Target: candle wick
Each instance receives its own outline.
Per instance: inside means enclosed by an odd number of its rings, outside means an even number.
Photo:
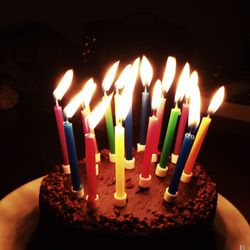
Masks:
[[[209,112],[208,114],[207,112],[207,116],[209,119],[211,114]]]
[[[59,104],[57,98],[55,101],[56,101],[56,105],[58,108]]]
[[[145,84],[144,87],[144,93],[147,93],[147,84]]]

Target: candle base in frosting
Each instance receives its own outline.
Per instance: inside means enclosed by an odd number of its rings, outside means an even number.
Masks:
[[[137,143],[137,152],[144,151],[145,151],[145,145],[143,145],[139,143]]]
[[[142,177],[141,173],[139,176],[139,186],[143,188],[149,188],[150,187],[151,179],[151,175],[148,175],[150,176],[146,178]]]
[[[176,164],[178,159],[178,155],[176,155],[172,153],[171,158],[171,162],[174,164]]]
[[[173,194],[169,193],[168,188],[167,188],[164,194],[164,200],[169,203],[173,203],[175,201],[178,194],[178,192],[175,194]]]
[[[117,207],[122,207],[126,206],[127,200],[127,195],[125,192],[122,197],[118,197],[116,192],[115,194],[114,192],[114,205]]]
[[[89,201],[88,197],[89,198],[87,194],[86,198],[88,210],[95,211],[98,209],[99,205],[99,197],[97,193],[95,200]]]
[[[158,161],[158,154],[154,153],[153,153],[151,158],[151,162],[154,163]]]
[[[156,176],[161,177],[165,177],[167,173],[168,169],[167,165],[165,168],[160,167],[160,163],[159,165],[158,163],[155,171]]]
[[[136,168],[135,167],[135,158],[134,157],[130,160],[124,159],[125,165],[125,169],[129,169],[128,170]]]
[[[83,198],[84,194],[84,190],[82,184],[81,187],[79,190],[74,190],[72,186],[71,190],[72,192],[76,198]]]
[[[95,157],[96,162],[100,162],[101,159],[100,154],[101,153],[97,153],[96,152]]]
[[[66,165],[62,164],[62,167],[64,174],[68,174],[67,175],[71,173],[70,170],[70,165],[68,164]]]
[[[100,175],[99,174],[99,166],[100,165],[96,164],[96,176]]]
[[[180,178],[181,182],[185,183],[189,183],[191,181],[192,177],[193,174],[191,173],[192,174],[187,174],[183,171],[181,176],[181,180]]]
[[[115,154],[109,153],[109,158],[110,162],[115,163]]]

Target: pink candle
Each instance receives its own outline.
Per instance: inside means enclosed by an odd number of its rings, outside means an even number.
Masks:
[[[164,113],[166,101],[166,98],[162,97],[161,100],[159,108],[157,109],[156,118],[158,118],[157,127],[156,131],[155,132],[155,148],[153,152],[153,153],[157,154],[159,153],[158,150],[159,141],[160,137],[162,124]]]
[[[85,134],[86,152],[86,168],[87,182],[88,196],[88,200],[86,201],[90,202],[90,203],[95,201],[97,196],[96,179],[96,169],[95,150],[95,136],[91,133],[87,133],[89,134]]]
[[[58,132],[61,148],[62,155],[63,159],[63,164],[68,166],[69,162],[67,149],[66,140],[63,123],[64,123],[63,115],[61,106],[58,105],[58,102],[54,107],[54,109],[56,120]]]
[[[175,155],[179,155],[179,153],[183,138],[186,127],[189,111],[189,105],[184,103],[182,107],[181,115],[179,124],[178,129],[175,145],[173,154]]]
[[[141,176],[144,178],[148,178],[151,172],[151,159],[153,152],[155,148],[155,142],[156,144],[155,137],[155,131],[157,130],[158,120],[154,115],[149,118],[149,119],[147,135],[146,140],[146,144],[143,161],[142,168]]]

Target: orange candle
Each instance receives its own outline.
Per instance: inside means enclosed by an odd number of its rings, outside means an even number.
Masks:
[[[224,96],[225,89],[224,87],[220,87],[215,94],[212,99],[208,108],[207,115],[208,113],[207,117],[203,117],[202,121],[199,128],[194,142],[187,160],[182,174],[181,181],[186,183],[190,182],[192,175],[192,170],[193,168],[199,152],[205,137],[211,121],[210,115],[216,112],[216,111],[220,106],[223,100]]]
[[[208,115],[207,117],[203,117],[201,123],[191,150],[188,158],[185,165],[184,170],[185,174],[191,174],[192,172],[193,167],[199,152],[202,144],[206,135],[208,129],[211,122],[211,119]]]

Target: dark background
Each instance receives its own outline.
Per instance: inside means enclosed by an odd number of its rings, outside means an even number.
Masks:
[[[145,53],[154,65],[155,78],[161,78],[162,70],[168,55],[174,55],[177,59],[179,71],[186,60],[190,62],[192,69],[198,69],[201,89],[204,95],[210,95],[210,92],[220,85],[225,84],[227,91],[226,101],[249,106],[250,102],[250,16],[243,1],[231,1],[206,4],[200,1],[187,1],[182,3],[173,1],[152,1],[148,3],[141,1],[86,1],[65,3],[58,1],[7,1],[0,4],[0,97],[6,96],[3,92],[3,84],[11,89],[12,104],[6,106],[1,103],[0,116],[0,152],[1,158],[0,199],[21,185],[48,172],[54,164],[60,162],[60,151],[53,111],[53,102],[52,93],[59,78],[69,68],[73,68],[75,73],[73,86],[63,99],[60,105],[64,106],[89,76],[93,76],[99,85],[108,65],[120,58],[122,65]],[[206,165],[208,171],[217,183],[219,192],[231,201],[250,222],[249,182],[250,172],[249,163],[250,129],[249,122],[215,116],[208,133],[198,160]],[[79,113],[73,118],[79,159],[85,156]],[[102,122],[97,129],[97,138],[101,147],[106,146],[103,139],[105,128]],[[139,126],[138,112],[141,98],[135,98],[134,128]],[[173,85],[169,95],[167,115],[172,104],[171,99],[175,89]],[[94,104],[101,96],[100,86],[94,99]],[[141,85],[136,89],[140,93]],[[9,99],[7,94],[7,104]]]

